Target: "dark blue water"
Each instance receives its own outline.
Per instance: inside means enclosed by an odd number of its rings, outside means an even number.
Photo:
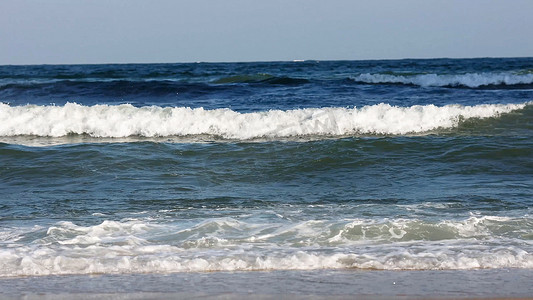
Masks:
[[[355,61],[28,66],[0,66],[0,276],[75,274],[169,273],[194,271],[356,269],[411,270],[533,268],[533,105],[533,59],[529,58],[508,59]]]

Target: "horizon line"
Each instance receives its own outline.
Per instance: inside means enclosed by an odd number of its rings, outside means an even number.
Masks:
[[[412,60],[439,60],[443,59],[456,60],[483,59],[524,59],[533,58],[533,56],[481,56],[477,57],[449,57],[419,58],[415,57],[395,58],[386,58],[356,59],[303,59],[281,60],[254,60],[232,61],[217,61],[213,60],[199,61],[153,62],[106,62],[84,63],[40,63],[30,64],[22,63],[0,64],[0,66],[50,66],[73,65],[113,65],[142,64],[197,64],[201,63],[206,64],[227,64],[250,63],[288,63],[292,62],[296,63],[309,62],[331,62],[354,61],[389,61]]]

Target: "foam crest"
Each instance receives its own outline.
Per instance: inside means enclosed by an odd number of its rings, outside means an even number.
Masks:
[[[529,103],[515,104],[487,104],[472,106],[448,105],[441,107],[433,105],[402,107],[380,104],[355,108],[315,108],[288,110],[276,110],[247,113],[241,113],[227,109],[206,110],[202,108],[172,107],[161,107],[155,106],[138,108],[128,104],[112,106],[108,105],[85,106],[68,102],[65,106],[38,106],[34,105],[14,106],[0,103],[0,136],[18,136],[22,135],[60,137],[74,134],[113,138],[134,136],[151,137],[211,135],[229,139],[277,138],[297,136],[341,136],[355,134],[391,134],[395,135],[426,132],[442,128],[451,128],[457,126],[463,119],[496,117],[503,113],[523,108]]]
[[[141,234],[146,233],[149,229],[147,224],[140,222],[128,222],[104,221],[103,223],[93,226],[80,226],[76,225],[71,222],[60,222],[55,226],[48,228],[47,232],[47,236],[44,240],[51,243],[56,242],[63,245],[87,245],[99,243],[116,243],[139,244],[144,243],[144,239],[137,237]],[[152,224],[150,227],[154,227]]]
[[[494,249],[477,245],[453,245],[428,247],[424,248],[416,245],[407,245],[395,247],[377,246],[340,252],[341,251],[302,250],[294,249],[290,251],[279,249],[267,254],[252,250],[232,250],[228,249],[218,252],[192,252],[168,245],[152,246],[132,246],[128,245],[108,247],[95,245],[82,248],[42,248],[20,247],[16,249],[0,249],[0,277],[13,276],[43,275],[86,274],[163,273],[184,272],[229,271],[290,270],[339,269],[351,268],[362,269],[398,270],[474,269],[483,268],[533,268],[533,255],[526,251],[515,247],[503,247]]]
[[[485,86],[502,86],[525,85],[533,84],[533,74],[494,73],[484,73],[448,74],[423,74],[411,75],[389,74],[376,74],[364,73],[352,78],[354,80],[358,82],[376,84],[388,83],[397,84],[416,85],[426,87],[432,86],[443,87],[462,87],[477,88]]]
[[[528,234],[532,224],[530,219],[513,219],[504,217],[492,216],[472,216],[465,220],[448,220],[437,222],[429,222],[415,219],[373,220],[355,220],[341,226],[337,225],[330,229],[331,235],[327,236],[327,244],[332,245],[343,245],[362,244],[370,242],[404,242],[427,241],[478,240],[507,238],[528,239]]]

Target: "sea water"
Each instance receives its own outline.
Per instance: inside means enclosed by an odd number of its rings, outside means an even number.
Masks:
[[[14,277],[101,274],[108,276],[135,274],[186,276],[206,272],[297,271],[304,276],[326,270],[347,272],[388,270],[446,272],[461,270],[516,270],[531,277],[533,253],[533,58],[488,59],[464,59],[158,64],[0,66],[0,276],[5,284]]]

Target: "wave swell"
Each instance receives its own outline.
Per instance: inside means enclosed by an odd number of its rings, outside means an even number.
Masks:
[[[279,85],[295,85],[308,83],[311,82],[307,79],[301,78],[294,78],[283,76],[275,76],[268,74],[257,74],[253,75],[238,75],[220,78],[212,82],[218,84],[230,84],[249,83],[247,84],[256,83],[261,83]]]
[[[494,73],[477,73],[455,74],[412,74],[407,75],[401,74],[375,74],[365,73],[352,78],[355,82],[371,84],[394,84],[413,85],[425,87],[455,87],[478,88],[533,88],[533,74]]]
[[[0,136],[15,136],[24,135],[58,137],[75,134],[97,137],[125,137],[134,136],[151,137],[209,135],[232,139],[277,138],[296,136],[320,135],[339,136],[354,134],[390,134],[394,135],[425,132],[441,128],[451,128],[457,126],[464,119],[496,117],[503,113],[523,108],[529,103],[515,104],[487,104],[472,106],[450,105],[439,107],[433,105],[402,107],[380,104],[356,108],[316,108],[289,110],[274,110],[259,112],[241,113],[227,109],[206,110],[202,108],[168,107],[151,106],[138,108],[128,104],[112,106],[108,105],[85,106],[68,102],[65,106],[39,106],[35,105],[15,106],[0,103]]]

